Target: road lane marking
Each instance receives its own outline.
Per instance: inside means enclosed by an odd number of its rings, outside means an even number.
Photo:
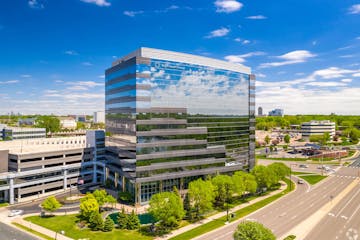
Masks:
[[[344,207],[340,209],[340,210],[336,216],[337,218],[343,210],[347,207],[356,196],[360,191],[360,189],[358,189],[354,195],[353,195],[349,201],[347,201],[347,202],[344,206]]]
[[[343,215],[340,217],[346,220],[349,218]]]
[[[336,215],[330,212],[329,214],[328,212],[328,215],[334,217]]]

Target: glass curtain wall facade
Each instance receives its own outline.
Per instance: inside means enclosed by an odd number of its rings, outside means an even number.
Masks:
[[[107,177],[115,182],[115,186],[122,191],[128,191],[133,194],[135,203],[142,204],[148,202],[153,194],[163,191],[171,191],[175,185],[179,190],[186,189],[189,182],[197,178],[220,173],[231,173],[238,170],[247,170],[254,166],[255,130],[255,80],[249,71],[241,71],[241,65],[237,65],[229,70],[226,62],[218,61],[211,64],[207,64],[211,59],[167,51],[142,48],[114,63],[112,67],[106,70],[106,130],[108,135],[107,148],[108,172]],[[217,62],[223,63],[224,67],[220,64],[217,68]]]

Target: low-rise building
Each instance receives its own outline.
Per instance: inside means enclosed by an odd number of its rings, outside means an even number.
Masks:
[[[24,125],[33,126],[36,124],[36,118],[25,118],[23,119],[19,119],[18,121],[18,125],[20,126]]]
[[[0,131],[1,138],[4,140],[11,140],[26,139],[41,138],[45,138],[46,136],[46,129],[44,128],[28,128],[14,127],[4,126]]]
[[[313,135],[322,135],[327,132],[332,138],[335,134],[335,122],[332,122],[328,120],[324,120],[322,121],[314,121],[306,122],[301,124],[301,129],[302,137],[307,138]]]
[[[75,118],[71,117],[58,117],[58,118],[60,121],[60,125],[62,129],[76,129],[77,125]]]

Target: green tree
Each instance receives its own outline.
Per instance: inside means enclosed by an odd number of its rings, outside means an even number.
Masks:
[[[103,231],[108,232],[112,231],[114,228],[114,221],[108,216],[105,220],[104,224]]]
[[[60,131],[60,121],[58,118],[51,116],[39,116],[36,120],[36,127],[42,128],[46,128],[46,132],[56,132]]]
[[[108,194],[107,193],[104,189],[98,190],[100,189],[96,189],[92,194],[98,203],[99,205],[99,207],[101,207],[106,203],[107,203]]]
[[[80,209],[80,214],[85,220],[89,221],[90,217],[93,213],[99,213],[99,205],[97,201],[93,196],[92,194],[87,194],[82,200],[81,198]]]
[[[321,142],[323,145],[330,141],[331,137],[329,132],[325,132],[322,137],[322,141]]]
[[[76,122],[77,126],[76,127],[77,130],[82,129],[86,129],[86,126],[84,122]]]
[[[265,139],[264,139],[266,144],[268,145],[270,143],[271,137],[270,139],[269,135],[266,135]]]
[[[275,162],[271,164],[266,167],[271,171],[271,172],[275,174],[276,180],[276,182],[280,181],[281,179],[285,178],[285,176],[289,175],[290,172],[290,168],[285,165],[284,163],[280,162]]]
[[[257,183],[254,175],[242,171],[238,171],[236,172],[235,172],[232,178],[235,186],[235,192],[239,194],[240,195],[242,195],[245,191],[251,193],[255,193],[257,189]],[[236,186],[240,185],[239,186],[239,187]]]
[[[261,224],[256,222],[247,221],[243,221],[245,222],[240,223],[237,228],[233,236],[235,240],[276,240],[276,238],[272,232]]]
[[[127,216],[126,229],[130,230],[134,230],[139,228],[140,226],[140,221],[138,217],[135,213],[134,210],[133,210],[131,214]]]
[[[284,142],[287,144],[291,143],[290,142],[290,137],[287,133],[284,137]]]
[[[104,225],[104,222],[99,212],[93,212],[90,214],[89,221],[89,226],[91,230],[95,231],[102,230]]]
[[[188,219],[192,219],[191,214],[191,204],[190,199],[188,194],[188,192],[185,196],[183,204],[184,208],[185,212],[186,210],[186,215]]]
[[[185,212],[183,208],[183,204],[181,199],[176,193],[172,192],[163,192],[152,195],[149,204],[150,206],[148,210],[151,215],[157,220],[161,221],[161,224],[165,227],[172,227],[177,226],[179,222],[184,216]]]
[[[126,229],[127,224],[127,220],[128,216],[125,212],[124,206],[121,210],[122,211],[119,211],[117,219],[118,221],[118,228],[122,229]]]
[[[261,165],[257,165],[251,170],[251,174],[253,174],[254,175],[257,182],[258,186],[262,188],[265,187],[270,188],[273,184],[277,183],[277,180],[275,174],[267,167]]]
[[[220,207],[223,208],[225,204],[230,202],[232,198],[232,196],[234,192],[234,185],[233,181],[231,177],[227,175],[218,175],[211,180],[211,181],[214,187],[215,193],[215,204]]]
[[[114,207],[114,204],[118,203],[117,202],[117,200],[111,195],[107,195],[106,199],[106,203],[113,205],[111,206]]]
[[[42,203],[41,205],[44,210],[48,212],[53,212],[60,208],[62,206],[54,196],[49,196],[51,197],[46,198]]]
[[[214,200],[215,195],[214,192],[214,188],[211,182],[212,181],[203,181],[202,179],[198,179],[189,183],[188,193],[191,204],[193,209],[195,213],[195,219],[199,219],[200,215],[206,212],[207,211],[212,209],[212,203]]]

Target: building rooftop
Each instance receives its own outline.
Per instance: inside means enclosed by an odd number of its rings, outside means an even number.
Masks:
[[[251,74],[251,69],[241,64],[228,62],[223,60],[216,59],[195,55],[190,54],[158,49],[142,47],[133,52],[113,62],[111,66],[115,66],[124,61],[126,61],[134,57],[141,57],[155,59],[170,61],[178,62],[182,62],[191,64],[200,65],[211,67],[219,69],[222,69],[249,74]]]
[[[9,150],[9,153],[16,154],[25,154],[43,152],[48,152],[62,150],[67,149],[65,150],[83,148],[87,146],[86,141],[86,136],[78,136],[76,137],[70,137],[50,138],[46,138],[28,139],[20,140],[6,141],[0,142],[0,150]]]

